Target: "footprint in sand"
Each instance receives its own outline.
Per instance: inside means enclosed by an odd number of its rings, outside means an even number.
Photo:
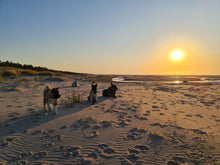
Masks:
[[[33,132],[32,131],[31,135],[36,135],[42,133],[42,130],[37,130]]]
[[[14,121],[19,119],[19,117],[14,117],[10,119],[10,121]]]
[[[38,159],[45,158],[46,157],[48,153],[46,151],[43,151],[39,152],[35,154],[34,155],[35,158]]]
[[[19,105],[21,106],[14,106],[17,108],[22,108],[24,106]]]
[[[202,118],[204,117],[200,114],[196,114],[195,116],[201,118]]]
[[[135,118],[139,120],[148,120],[146,117],[138,116],[139,115],[134,115]]]
[[[151,111],[145,111],[147,112],[142,115],[144,116],[150,116]]]
[[[129,154],[134,154],[147,153],[147,150],[149,150],[149,146],[145,145],[137,145],[133,148],[129,148],[128,151]]]
[[[117,156],[117,152],[113,149],[111,148],[106,144],[100,144],[99,146],[98,144],[98,148],[97,151],[100,156],[109,159],[107,158],[112,158]]]
[[[118,119],[118,122],[116,124],[117,129],[119,127],[124,127],[129,124],[130,119],[129,121],[129,119],[126,120],[122,119]]]
[[[140,154],[143,153],[147,153],[148,149],[149,151],[149,146],[145,145],[136,145],[135,147],[131,148],[129,148],[127,154],[128,152],[127,159],[127,160],[133,163],[134,163],[142,159]]]
[[[70,125],[64,125],[59,128],[61,129],[65,129],[70,127]]]
[[[33,108],[28,108],[27,110],[31,112],[35,111],[34,110]]]
[[[141,157],[134,153],[130,153],[132,154],[128,154],[127,158],[128,162],[126,162],[130,164],[131,163],[129,162],[134,163],[140,160],[141,158]]]
[[[79,146],[73,146],[70,145],[66,146],[61,146],[55,150],[58,152],[62,152],[63,153],[63,157],[68,158],[80,156],[82,148]]]
[[[84,138],[90,139],[91,138],[97,137],[99,134],[99,132],[95,131],[90,131],[92,132],[84,133]]]
[[[90,152],[87,156],[88,158],[97,159],[98,158],[98,154],[97,156],[96,152],[92,152],[91,154]]]
[[[16,116],[21,114],[17,112],[11,112],[9,115],[9,117],[13,117]]]
[[[135,140],[140,139],[145,135],[147,131],[143,128],[131,128],[133,129],[129,130],[129,132],[127,136],[127,139],[131,140]]]
[[[80,162],[81,165],[92,165],[94,161],[94,159],[93,158],[83,157]]]
[[[21,152],[21,154],[20,152],[16,158],[17,160],[24,159],[34,154],[31,152]]]
[[[6,137],[6,139],[5,137],[0,145],[1,146],[3,147],[10,146],[12,142],[13,142],[15,138],[13,137]]]
[[[40,138],[43,139],[44,139],[54,142],[62,141],[63,139],[63,135],[57,134],[50,134],[46,135]]]
[[[162,109],[167,110],[168,110],[168,106],[167,108],[166,104],[162,103],[161,106]]]

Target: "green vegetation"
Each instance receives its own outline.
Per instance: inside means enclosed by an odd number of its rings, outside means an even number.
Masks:
[[[1,74],[0,76],[0,82],[3,82],[4,80],[3,76]]]
[[[46,73],[48,77],[48,74],[56,74],[58,76],[62,76],[67,74],[70,75],[79,75],[83,73],[78,73],[66,71],[61,71],[49,69],[45,67],[35,66],[25,64],[15,63],[14,63],[10,61],[5,61],[5,62],[0,60],[0,67],[5,67],[14,68],[23,69],[23,71],[21,71],[21,74],[33,76],[41,74],[44,74],[41,76],[45,76]],[[44,73],[41,73],[42,72]],[[51,73],[52,72],[54,73]]]
[[[72,94],[71,96],[66,99],[61,101],[63,105],[65,105],[67,107],[72,107],[74,104],[79,103],[83,100],[82,99],[80,95],[78,95]]]
[[[7,77],[14,78],[18,76],[17,72],[14,70],[6,70],[8,71],[3,71],[2,76],[3,77]]]
[[[97,118],[91,117],[92,116],[85,118],[81,118],[77,121],[88,121],[86,122],[91,121],[97,121]]]
[[[161,134],[157,132],[151,132],[150,131],[149,136],[154,137],[160,138],[164,138],[165,137]]]

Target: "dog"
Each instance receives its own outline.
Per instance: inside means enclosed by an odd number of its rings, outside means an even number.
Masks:
[[[88,97],[88,99],[89,101],[94,103],[97,102],[97,85],[94,81],[91,85],[91,89],[90,94]]]
[[[72,87],[78,87],[79,85],[78,80],[76,80],[72,83]]]
[[[50,113],[51,111],[50,103],[51,104],[53,105],[53,110],[54,114],[57,114],[57,99],[61,97],[61,95],[59,93],[59,87],[57,88],[52,88],[52,89],[48,86],[46,86],[43,92],[44,99],[43,101],[44,107],[44,111],[47,112],[48,112],[46,108],[46,103],[47,105],[47,107],[49,111]]]
[[[111,97],[116,98],[116,91],[118,90],[117,86],[112,83],[111,82],[111,86],[107,89],[103,90],[103,94],[102,92],[103,96],[107,97]]]

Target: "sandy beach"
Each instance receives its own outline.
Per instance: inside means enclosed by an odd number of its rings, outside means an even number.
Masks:
[[[150,165],[220,165],[220,83],[211,83],[207,84],[193,83],[182,83],[178,84],[160,83],[115,83],[119,89],[116,94],[117,98],[108,98],[102,96],[102,91],[110,86],[110,81],[97,81],[98,87],[98,102],[94,104],[90,103],[87,98],[91,89],[91,80],[83,79],[79,80],[79,87],[71,87],[73,79],[66,77],[59,79],[34,80],[30,77],[23,78],[11,79],[0,83],[0,164],[41,164],[46,165],[59,164],[100,165],[98,164],[112,165],[127,165],[131,164]],[[61,98],[58,99],[58,114],[55,115],[49,112],[47,116],[43,111],[43,90],[47,84],[53,87],[60,87]],[[80,102],[75,104],[69,102],[73,95],[80,97]]]

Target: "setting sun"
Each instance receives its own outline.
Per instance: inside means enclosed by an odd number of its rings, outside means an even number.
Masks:
[[[172,54],[172,58],[176,60],[178,60],[182,58],[183,54],[181,51],[174,51]]]

